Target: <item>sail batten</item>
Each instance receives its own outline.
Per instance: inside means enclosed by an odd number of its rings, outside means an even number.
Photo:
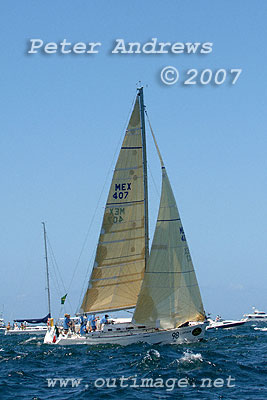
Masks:
[[[135,307],[143,278],[145,263],[145,209],[143,144],[140,107],[140,99],[138,95],[136,100],[124,138],[115,168],[110,189],[107,200],[93,268],[89,282],[88,288],[83,300],[80,311],[87,313],[126,309]]]

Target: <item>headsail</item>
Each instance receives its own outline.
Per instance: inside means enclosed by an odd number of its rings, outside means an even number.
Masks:
[[[106,205],[93,269],[90,279],[88,288],[81,307],[81,312],[96,312],[117,310],[135,307],[143,278],[145,263],[145,239],[144,216],[144,184],[143,161],[143,151],[141,127],[139,96],[137,96],[134,108],[126,132],[115,169]]]
[[[200,321],[204,320],[204,311],[201,297],[192,261],[180,217],[170,183],[160,154],[156,142],[155,143],[158,151],[162,166],[162,187],[160,204],[157,222],[148,264],[141,289],[133,318],[133,322],[146,325],[157,328],[175,328],[188,321]]]

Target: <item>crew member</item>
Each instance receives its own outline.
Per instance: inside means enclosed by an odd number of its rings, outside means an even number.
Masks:
[[[69,329],[71,325],[70,314],[67,314],[67,313],[63,316],[65,317],[64,320],[63,325],[64,333],[67,334]]]

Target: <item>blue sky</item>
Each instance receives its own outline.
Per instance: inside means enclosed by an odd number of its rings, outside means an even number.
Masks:
[[[71,284],[66,309],[76,311],[90,261],[97,242],[105,201],[118,149],[136,91],[136,84],[140,79],[145,87],[145,102],[174,190],[195,266],[206,311],[228,317],[240,317],[254,305],[267,310],[266,284],[267,276],[266,237],[267,225],[266,220],[267,198],[266,180],[267,162],[266,154],[267,98],[266,68],[267,6],[266,1],[190,1],[62,1],[17,1],[2,2],[0,7],[1,45],[0,62],[0,129],[1,223],[0,238],[1,262],[0,305],[4,303],[6,320],[18,317],[38,317],[46,314],[44,255],[41,220],[46,222],[48,234],[66,289]],[[127,41],[144,43],[154,38],[168,42],[213,42],[213,52],[205,56],[197,54],[131,55],[110,54],[118,37]],[[186,86],[181,84],[168,87],[160,81],[160,69],[170,64],[183,73],[191,68],[199,69],[242,68],[243,72],[236,84]],[[71,42],[102,42],[98,55],[27,54],[30,38],[39,38],[46,42],[59,42],[65,38]],[[159,163],[150,137],[148,137],[149,161],[156,188],[150,173],[151,238],[157,211],[160,186]],[[60,310],[59,297],[64,295],[64,287],[57,291],[54,268],[51,264],[52,306],[56,317]],[[87,232],[88,237],[75,274],[72,279]]]

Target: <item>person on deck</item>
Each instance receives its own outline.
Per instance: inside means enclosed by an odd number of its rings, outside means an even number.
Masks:
[[[93,315],[88,315],[87,318],[87,332],[90,332],[91,330],[91,323],[94,318],[95,320],[95,315],[91,314]]]
[[[64,333],[67,334],[71,325],[70,314],[67,314],[67,313],[63,316],[65,317],[64,320],[63,325]]]
[[[96,323],[97,319],[96,319],[95,315],[92,315],[91,322],[91,329],[92,331],[96,331],[97,327],[96,328]]]
[[[109,324],[108,319],[109,315],[105,315],[105,316],[101,318],[100,323],[100,329],[102,329],[103,325]]]
[[[86,316],[81,315],[80,318],[80,334],[83,335],[86,333],[86,328],[87,320]]]

